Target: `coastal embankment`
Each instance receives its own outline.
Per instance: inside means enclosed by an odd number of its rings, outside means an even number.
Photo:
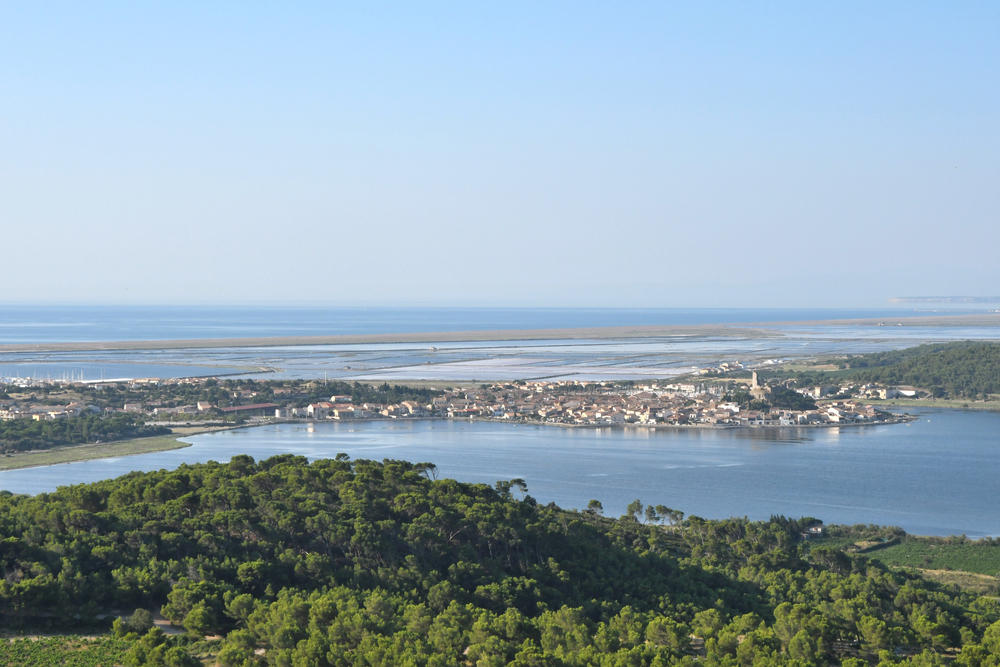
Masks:
[[[726,431],[791,431],[803,429],[836,429],[850,427],[867,427],[908,423],[916,420],[917,416],[904,413],[881,419],[855,422],[836,422],[789,424],[762,423],[758,424],[728,424],[694,423],[685,424],[669,423],[607,423],[601,422],[585,423],[550,421],[526,419],[510,419],[490,417],[446,418],[423,417],[410,419],[438,419],[442,420],[515,424],[576,429],[663,430]],[[356,420],[357,422],[374,420]]]

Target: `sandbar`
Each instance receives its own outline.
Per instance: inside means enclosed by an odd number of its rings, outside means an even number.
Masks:
[[[480,342],[499,341],[643,338],[695,336],[750,337],[773,337],[777,333],[763,329],[724,325],[682,325],[670,326],[644,325],[629,326],[551,329],[533,329],[365,334],[346,334],[323,336],[296,336],[193,339],[15,343],[0,345],[0,352],[33,352],[168,349],[229,348],[320,345],[409,343],[432,344],[436,342]]]
[[[228,348],[321,345],[410,343],[419,344],[432,344],[436,342],[475,342],[537,340],[609,339],[675,337],[710,337],[765,338],[781,336],[773,327],[802,326],[870,326],[965,327],[1000,326],[1000,312],[966,315],[920,315],[889,318],[870,318],[701,325],[651,325],[629,326],[429,332],[260,337],[59,342],[0,344],[0,353],[35,352]]]
[[[894,317],[793,321],[758,323],[749,323],[744,326],[757,326],[764,327],[801,325],[802,326],[883,326],[887,327],[899,325],[905,327],[983,327],[1000,326],[1000,313],[989,313],[954,315],[902,315]]]

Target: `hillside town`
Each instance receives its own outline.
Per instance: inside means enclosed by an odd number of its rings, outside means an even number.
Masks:
[[[377,400],[379,392],[358,392],[367,385],[305,381],[281,381],[269,382],[192,378],[168,380],[144,379],[109,385],[69,383],[15,387],[8,385],[7,399],[0,399],[0,419],[52,420],[88,414],[131,413],[155,425],[256,423],[293,420],[440,419],[472,419],[574,426],[715,427],[719,428],[825,426],[889,423],[903,419],[866,403],[864,399],[917,395],[917,390],[869,385],[790,388],[783,385],[764,386],[754,370],[749,380],[652,381],[637,383],[550,381],[496,383],[474,387],[455,387],[439,390],[395,388],[394,397],[401,400]],[[323,389],[332,386],[338,393],[322,394]],[[115,404],[114,396],[128,397]],[[63,403],[59,397],[72,397]]]

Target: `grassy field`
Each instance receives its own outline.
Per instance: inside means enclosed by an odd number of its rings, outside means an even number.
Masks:
[[[890,399],[886,400],[874,399],[865,399],[864,402],[877,406],[920,407],[978,410],[991,411],[1000,411],[1000,399],[991,394],[991,399],[987,401],[974,401],[967,399],[936,399],[932,398],[920,399]]]
[[[961,538],[944,538],[905,536],[868,535],[866,531],[862,530],[852,534],[831,536],[812,541],[813,545],[850,551],[860,548],[863,556],[891,567],[907,570],[939,583],[956,586],[963,590],[979,594],[996,596],[1000,591],[1000,542],[978,541],[965,541]],[[889,538],[890,545],[882,547],[876,545]]]
[[[904,568],[920,575],[927,579],[949,586],[955,586],[965,591],[988,596],[995,596],[1000,590],[1000,578],[968,572],[945,570],[940,570],[913,568]]]
[[[69,635],[59,636],[12,637],[0,639],[0,665],[108,665],[121,664],[129,647],[129,641],[107,635],[89,637]]]
[[[952,542],[923,538],[906,538],[899,543],[885,548],[867,552],[865,556],[892,566],[937,570],[961,571],[995,577],[1000,576],[1000,544],[981,542]]]
[[[10,454],[0,458],[0,470],[7,470],[103,458],[141,454],[187,447],[189,443],[180,442],[176,439],[188,434],[175,432],[168,435],[147,437],[108,443],[75,445],[54,448],[47,450]]]
[[[831,363],[812,361],[803,361],[801,362],[793,362],[783,363],[777,367],[784,371],[822,371],[827,372],[839,370],[839,367]]]

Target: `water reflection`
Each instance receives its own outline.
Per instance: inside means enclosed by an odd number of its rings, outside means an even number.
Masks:
[[[240,453],[262,458],[285,452],[315,458],[345,453],[354,458],[387,458],[435,462],[442,476],[490,484],[498,479],[525,478],[535,498],[569,507],[584,507],[590,498],[600,499],[610,514],[617,515],[636,497],[647,503],[660,503],[706,517],[746,516],[765,519],[772,514],[816,516],[831,522],[895,524],[917,534],[1000,535],[1000,518],[994,507],[995,481],[1000,475],[1000,458],[995,455],[1000,424],[999,414],[940,411],[914,424],[832,429],[737,430],[679,429],[578,429],[480,422],[394,421],[347,424],[288,424],[194,436],[190,448],[139,456],[0,473],[0,488],[25,494],[51,490],[60,484],[101,479],[138,469],[152,470],[207,460],[225,461]]]

